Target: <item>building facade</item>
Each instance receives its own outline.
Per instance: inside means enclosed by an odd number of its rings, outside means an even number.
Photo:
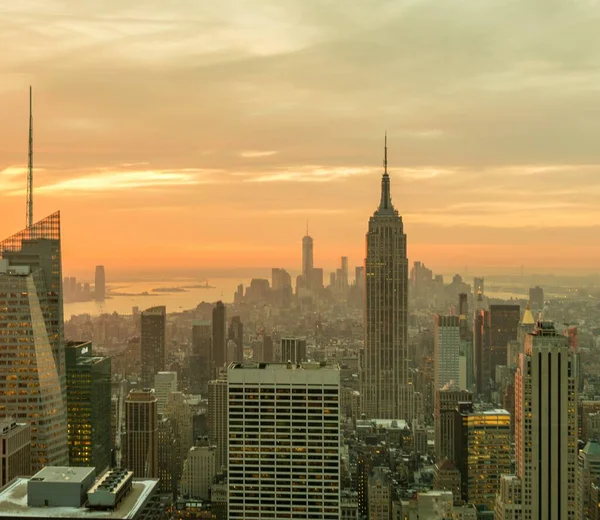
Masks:
[[[332,367],[322,367],[318,364],[231,364],[227,375],[229,435],[228,467],[229,502],[228,507],[230,518],[255,519],[305,518],[338,520],[340,516],[340,427],[339,404],[340,380],[339,369]]]
[[[467,402],[472,403],[473,399],[473,394],[465,390],[449,389],[436,391],[434,419],[435,435],[435,450],[437,462],[440,462],[446,459],[454,461],[455,437],[454,438],[455,420],[455,411],[460,402]]]
[[[461,372],[460,361],[461,341],[459,320],[459,316],[447,316],[435,315],[434,320],[435,327],[434,330],[434,364],[435,390],[439,390],[445,387],[455,387],[466,390],[466,381],[461,382]]]
[[[112,453],[111,430],[111,361],[110,357],[93,356],[91,342],[66,343],[67,393],[67,410],[69,461],[70,466],[86,467],[93,466],[99,474],[110,466]]]
[[[29,423],[18,423],[13,420],[2,420],[0,423],[0,488],[1,488],[15,478],[19,476],[27,476],[31,474],[31,429]]]
[[[408,365],[408,272],[407,243],[402,220],[392,203],[390,189],[390,179],[387,170],[387,148],[386,144],[380,205],[370,219],[366,240],[365,274],[366,278],[365,323],[365,348],[362,356],[361,385],[361,412],[372,418],[396,418],[412,421],[412,399]]]
[[[212,351],[211,355],[212,377],[216,376],[221,368],[225,366],[227,359],[227,336],[226,313],[226,307],[222,301],[218,301],[215,305],[212,312]]]
[[[153,389],[148,390],[135,390],[130,392],[125,401],[125,440],[122,444],[123,448],[123,461],[122,466],[134,472],[135,478],[158,478],[158,420],[157,401]]]
[[[152,388],[154,383],[154,378],[155,374],[165,370],[166,315],[166,306],[156,306],[143,311],[141,315],[141,378],[143,388]]]

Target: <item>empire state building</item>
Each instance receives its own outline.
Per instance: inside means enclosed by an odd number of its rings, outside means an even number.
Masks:
[[[390,180],[387,170],[387,141],[386,137],[384,161],[384,170],[381,186],[381,199],[378,208],[370,219],[366,240],[366,257],[365,264],[366,286],[365,323],[365,346],[362,358],[361,383],[361,412],[372,418],[412,420],[411,387],[409,383],[408,360],[407,310],[408,302],[408,271],[407,244],[402,219],[391,202]]]

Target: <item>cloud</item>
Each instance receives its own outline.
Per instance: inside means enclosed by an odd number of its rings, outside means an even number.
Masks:
[[[244,151],[239,154],[241,158],[256,158],[267,157],[272,156],[278,153],[277,151]]]
[[[359,175],[365,175],[372,172],[372,168],[350,167],[333,167],[329,168],[321,166],[307,166],[288,170],[274,172],[247,178],[246,181],[255,183],[278,182],[329,182]]]

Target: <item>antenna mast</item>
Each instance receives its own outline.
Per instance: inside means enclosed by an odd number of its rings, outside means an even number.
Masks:
[[[27,228],[31,228],[33,224],[33,123],[32,100],[32,88],[30,85],[29,94],[29,132],[28,155],[27,189],[27,197],[26,214]]]
[[[388,165],[387,156],[387,131],[385,132],[384,145],[384,174],[387,174],[387,163]]]

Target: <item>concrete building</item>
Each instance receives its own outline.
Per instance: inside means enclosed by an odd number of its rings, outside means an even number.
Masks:
[[[307,361],[306,340],[301,338],[282,338],[280,342],[280,361],[283,363],[289,362],[294,363],[301,363]]]
[[[171,392],[176,392],[178,383],[177,380],[177,372],[172,372],[163,371],[155,374],[153,387],[155,391],[155,395],[157,400],[158,413],[160,414],[164,413],[167,403],[168,397]]]
[[[0,419],[11,418],[19,422],[31,423],[32,449],[32,470],[36,471],[46,465],[53,464],[67,465],[68,459],[66,401],[66,377],[63,332],[63,316],[60,225],[60,216],[58,212],[25,229],[0,243],[0,308],[10,308],[11,312],[0,315],[0,330],[5,331],[0,338],[3,362],[0,366]],[[22,406],[24,398],[28,406]]]
[[[494,520],[522,520],[522,482],[516,475],[500,475],[499,493],[496,498],[495,510],[494,515]]]
[[[340,380],[339,369],[314,363],[296,364],[231,364],[227,374],[229,433],[228,466],[229,518],[259,519],[288,517],[338,520],[340,515],[340,427],[339,404]]]
[[[176,458],[177,472],[178,477],[181,473],[189,448],[194,444],[193,429],[193,411],[188,399],[182,392],[171,392],[168,397],[165,413],[172,423],[174,432],[177,438],[178,452],[173,456]]]
[[[173,498],[177,498],[177,493],[178,483],[181,475],[179,453],[179,440],[171,420],[164,415],[160,414],[158,418],[158,428],[157,432],[158,440],[158,466],[159,492],[164,495],[169,495]]]
[[[243,324],[239,316],[233,316],[231,320],[228,333],[228,337],[229,341],[233,342],[235,346],[234,349],[233,361],[238,362],[243,362],[244,358],[244,329]]]
[[[392,488],[391,475],[389,469],[381,467],[376,467],[368,479],[368,516],[369,520],[390,520],[392,509]]]
[[[541,312],[544,308],[544,292],[543,288],[538,286],[529,289],[529,304],[535,312]]]
[[[430,491],[417,493],[415,497],[406,502],[402,502],[401,517],[402,520],[476,520],[479,518],[477,508],[472,504],[467,504],[455,501],[451,492],[447,491]]]
[[[455,439],[454,435],[455,421],[455,411],[459,403],[464,402],[473,402],[473,397],[472,393],[465,390],[448,389],[436,391],[434,419],[435,433],[435,444],[436,460],[440,462],[446,458],[454,462]]]
[[[455,413],[456,421],[454,434],[455,440],[455,449],[454,458],[455,464],[461,475],[461,492],[463,500],[476,505],[479,510],[494,511],[496,499],[500,484],[499,477],[503,474],[509,474],[511,470],[511,441],[510,414],[505,410],[493,410],[475,411],[472,403],[460,403]]]
[[[600,444],[596,441],[589,441],[578,456],[577,479],[577,505],[576,520],[585,520],[591,517],[593,508],[598,504],[592,501],[592,484],[597,482],[600,477]]]
[[[154,383],[154,378],[155,374],[165,370],[166,314],[166,306],[157,306],[147,309],[141,313],[141,341],[140,345],[141,357],[141,380],[143,388],[151,388]]]
[[[436,463],[434,473],[434,490],[439,491],[450,491],[453,495],[455,500],[459,500],[462,498],[461,489],[461,473],[450,459],[446,459]]]
[[[91,342],[68,342],[66,346],[67,396],[67,410],[69,461],[70,466],[87,467],[95,467],[100,474],[110,466],[112,453],[111,430],[111,358],[93,355]]]
[[[411,387],[409,379],[408,354],[408,266],[406,237],[401,216],[391,203],[390,180],[387,170],[387,144],[386,140],[384,167],[381,188],[381,197],[379,206],[370,219],[366,240],[365,273],[366,277],[365,324],[365,346],[361,367],[361,411],[371,418],[397,418],[409,421],[413,420]]]
[[[219,370],[225,366],[227,359],[227,331],[226,308],[222,301],[218,301],[215,305],[212,312],[212,350],[211,357],[212,371],[211,376],[214,377],[218,374]]]
[[[0,423],[0,488],[8,483],[17,476],[27,476],[31,474],[31,432],[29,423],[18,423],[12,420],[2,420]]]
[[[12,483],[0,490],[0,518],[21,518],[31,520],[40,520],[50,518],[133,520],[157,520],[163,517],[161,505],[156,494],[158,480],[133,480],[131,472],[120,470],[106,473],[101,479],[95,481],[95,468],[87,468],[59,467],[47,466],[31,477],[18,477]]]
[[[467,390],[466,385],[466,379],[461,382],[461,359],[460,355],[461,347],[461,338],[460,331],[459,316],[447,316],[435,315],[434,320],[434,368],[435,390],[439,390],[446,387],[455,387],[462,390]],[[462,372],[466,374],[464,366]]]
[[[228,404],[227,381],[226,376],[221,379],[214,380],[209,383],[209,400],[208,404],[209,424],[209,433],[210,443],[217,446],[216,460],[215,463],[218,472],[223,467],[227,466],[228,441],[227,430]]]
[[[148,390],[135,390],[130,392],[125,401],[125,429],[122,453],[123,459],[122,466],[131,470],[137,478],[158,478],[158,422],[157,401],[153,389]]]
[[[207,394],[208,388],[208,383],[212,378],[211,358],[212,352],[212,329],[211,322],[207,320],[195,320],[192,324],[192,351],[189,359],[188,378],[191,394],[202,395]]]
[[[543,518],[549,520],[574,519],[576,510],[577,426],[577,397],[578,377],[575,353],[569,347],[568,338],[558,333],[551,322],[538,322],[534,332],[526,337],[525,352],[520,355],[520,362],[515,379],[515,427],[516,471],[522,483],[522,520]]]
[[[191,447],[185,461],[181,483],[181,493],[184,498],[209,501],[211,486],[216,475],[216,447],[205,444]]]

